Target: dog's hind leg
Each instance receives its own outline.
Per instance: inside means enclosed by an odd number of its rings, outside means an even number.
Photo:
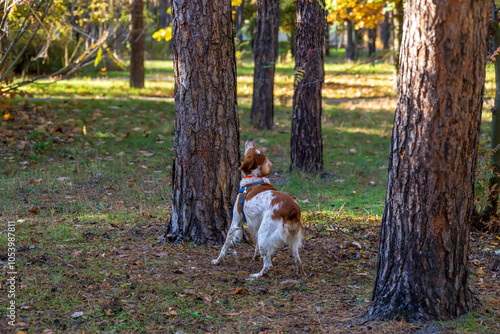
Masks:
[[[295,262],[296,267],[296,271],[297,275],[305,275],[305,272],[304,272],[302,263],[299,255],[298,248],[299,247],[294,247],[296,248],[292,248],[292,250]]]
[[[299,254],[298,250],[301,245],[302,233],[302,229],[298,229],[300,230],[290,232],[287,236],[287,238],[286,242],[289,246],[292,251],[295,262],[297,275],[305,275],[302,264]]]
[[[272,256],[276,247],[278,247],[282,242],[282,232],[280,228],[282,222],[278,221],[273,221],[270,215],[263,218],[263,221],[260,227],[258,232],[257,243],[260,254],[263,259],[263,268],[259,273],[253,274],[250,276],[257,278],[262,276],[272,268]]]
[[[263,258],[263,267],[261,271],[259,273],[253,274],[250,276],[253,277],[258,278],[262,276],[272,268],[272,262],[271,260],[273,252],[274,254],[274,250],[272,247],[271,249],[261,250],[261,255]]]
[[[254,261],[258,260],[260,257],[260,253],[258,251],[259,246],[258,241],[258,237],[256,241],[254,255],[252,259]]]
[[[236,241],[238,241],[241,239],[242,231],[241,232],[243,217],[237,212],[235,204],[235,209],[233,213],[233,220],[230,228],[227,235],[225,242],[217,259],[212,260],[212,264],[219,264],[225,256],[229,247]]]

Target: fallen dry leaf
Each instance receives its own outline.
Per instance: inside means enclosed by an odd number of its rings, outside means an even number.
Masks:
[[[170,255],[166,252],[161,252],[153,254],[158,257],[166,256]]]
[[[28,209],[28,213],[29,212],[33,214],[37,214],[38,212],[38,208],[36,206],[32,206],[32,207]]]
[[[228,316],[235,316],[240,315],[244,312],[242,311],[238,312],[230,313],[227,313]]]
[[[76,257],[80,255],[83,251],[83,249],[81,250],[75,250],[70,254],[74,257]]]
[[[170,309],[166,312],[159,313],[161,314],[169,316],[176,316],[177,314],[177,312],[171,307],[168,308]]]
[[[247,290],[243,288],[237,288],[233,290],[230,294],[234,295],[239,294],[247,295],[249,294],[248,290]]]

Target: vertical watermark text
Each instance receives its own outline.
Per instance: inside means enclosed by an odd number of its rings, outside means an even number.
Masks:
[[[8,259],[6,269],[7,267],[7,277],[6,279],[8,287],[7,290],[7,317],[9,320],[8,322],[10,326],[15,326],[16,314],[16,288],[17,284],[16,251],[16,221],[8,221],[7,231]]]

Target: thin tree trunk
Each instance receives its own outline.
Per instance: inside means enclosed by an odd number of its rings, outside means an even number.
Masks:
[[[415,0],[407,3],[398,86],[398,106],[396,110],[391,146],[388,183],[385,208],[382,220],[376,279],[368,315],[373,318],[415,321],[456,317],[470,310],[472,302],[467,282],[468,274],[469,228],[474,207],[474,184],[481,117],[487,41],[488,2],[484,0],[442,0],[431,6],[427,0]]]
[[[491,164],[493,167],[496,175],[490,179],[490,193],[488,202],[489,204],[484,213],[485,221],[489,221],[491,217],[497,214],[499,205],[500,169],[500,62],[500,55],[497,55],[497,59],[494,63],[495,67],[495,87],[496,85],[494,104],[492,111],[491,134],[491,148],[494,149],[491,158]],[[493,30],[493,34],[492,38],[493,42],[493,51],[500,47],[500,30],[498,20],[497,9],[493,0],[492,2],[492,12],[490,25]]]
[[[226,232],[231,222],[233,205],[238,192],[240,178],[239,127],[236,90],[236,65],[233,26],[230,0],[224,0],[208,2],[201,0],[173,0],[173,37],[172,41],[174,65],[175,83],[174,97],[176,110],[172,196],[172,215],[163,238],[168,240],[179,241],[184,240],[202,244],[220,244],[224,242]]]
[[[255,63],[254,68],[253,96],[252,103],[250,121],[255,127],[265,129],[274,129],[274,86],[275,64],[278,53],[279,13],[279,1],[275,0],[257,0],[257,8],[254,47],[253,45]]]
[[[159,0],[159,15],[158,13],[159,21],[159,28],[165,28],[169,26],[171,22],[170,16],[167,12],[167,11],[170,6],[170,0]]]
[[[395,3],[395,7],[393,11],[393,20],[394,24],[393,27],[394,31],[393,46],[393,63],[395,67],[396,71],[396,75],[398,76],[399,72],[400,55],[400,51],[402,39],[403,30],[404,12],[403,0],[396,0]]]
[[[0,26],[0,60],[1,62],[11,42],[11,37],[10,33],[9,20],[5,18],[3,26]],[[8,58],[7,58],[3,65],[0,69],[0,78],[4,74],[6,70],[10,67],[11,63]],[[2,10],[0,12],[0,21],[3,21],[5,15],[9,15]],[[12,78],[9,74],[4,80],[8,85]],[[1,82],[0,85],[1,87]]]
[[[131,10],[131,21],[130,25],[131,29],[130,38],[131,51],[130,62],[130,86],[134,88],[143,88],[144,86],[145,73],[144,64],[144,44],[145,40],[144,23],[144,16],[143,11],[144,5],[143,0],[130,0]]]
[[[321,128],[322,104],[322,85],[324,77],[324,58],[323,51],[325,36],[326,14],[324,9],[324,0],[311,2],[303,1],[297,3],[296,46],[296,69],[301,68],[304,72],[303,78],[295,85],[293,101],[292,133],[291,142],[291,170],[297,169],[309,172],[323,172],[323,146]]]
[[[384,21],[382,25],[381,34],[381,38],[383,45],[383,49],[387,51],[390,47],[389,43],[390,39],[390,30],[391,32],[390,22],[389,17],[390,19],[390,14],[389,12],[385,12],[384,19]]]
[[[359,52],[363,47],[363,29],[355,29],[355,58],[356,60],[359,59]]]
[[[349,20],[346,20],[347,24],[347,42],[345,56],[347,60],[354,61],[356,60],[356,43],[355,39],[354,22]]]
[[[243,40],[243,31],[242,31],[244,16],[244,6],[245,0],[242,0],[241,4],[236,9],[236,16],[235,25],[238,43],[242,44]],[[240,44],[240,51],[242,51],[242,47]]]
[[[330,25],[326,24],[325,25],[325,56],[328,57],[330,56],[330,47],[329,49],[330,41]]]
[[[368,57],[371,57],[376,51],[376,45],[377,29],[375,28],[371,28],[373,29],[368,29]]]

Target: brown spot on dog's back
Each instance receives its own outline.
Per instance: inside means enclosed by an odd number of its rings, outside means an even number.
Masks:
[[[283,224],[289,224],[293,225],[298,224],[301,228],[302,226],[300,218],[301,216],[301,210],[299,206],[296,202],[290,195],[279,192],[275,192],[273,198],[271,202],[271,206],[277,206],[274,210],[272,217],[272,219],[278,220],[279,219],[283,219]]]
[[[267,183],[262,183],[264,184],[256,185],[248,189],[246,194],[245,195],[244,202],[246,202],[250,200],[257,195],[265,191],[276,191],[276,189],[271,185]],[[242,213],[241,208],[241,198],[242,194],[239,194],[238,199],[238,211],[240,215]]]

